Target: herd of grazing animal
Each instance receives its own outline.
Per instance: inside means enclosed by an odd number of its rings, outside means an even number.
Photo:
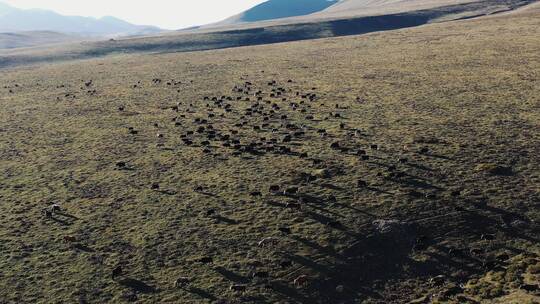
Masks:
[[[288,184],[271,184],[265,189],[255,189],[246,194],[259,200],[266,196],[289,198],[281,207],[300,212],[310,204],[310,195],[301,191],[301,184],[308,184],[320,179],[329,179],[331,175],[325,166],[328,160],[312,154],[309,149],[304,149],[313,138],[326,143],[326,152],[351,156],[365,162],[370,160],[370,154],[376,153],[382,149],[378,144],[366,142],[364,130],[348,128],[346,108],[337,104],[329,108],[328,113],[320,112],[325,106],[326,98],[315,88],[300,90],[293,80],[286,80],[287,85],[279,85],[278,81],[272,80],[258,87],[251,81],[245,81],[241,84],[234,85],[230,92],[213,96],[203,96],[198,100],[182,100],[159,109],[174,117],[170,121],[170,126],[154,123],[148,127],[153,133],[157,129],[157,137],[161,146],[168,138],[178,137],[186,147],[199,149],[204,155],[242,157],[263,157],[267,155],[278,155],[310,161],[319,170],[304,174],[299,182]],[[313,278],[307,274],[297,274],[294,278],[289,278],[291,285],[301,288],[309,284]],[[159,78],[153,78],[150,85],[172,87],[177,92],[176,87],[183,82],[173,80],[165,81]],[[265,237],[256,244],[261,248],[271,248],[279,243],[281,239],[274,237]],[[396,158],[388,168],[389,173],[395,174],[398,165],[407,163],[408,158]],[[330,228],[342,230],[347,228],[345,224],[337,220],[329,219],[324,222]],[[172,284],[177,288],[184,288],[192,282],[191,278],[179,277]],[[254,272],[253,279],[270,280],[273,274],[265,271]],[[293,228],[281,225],[277,229],[283,238],[295,233]],[[45,217],[52,217],[61,210],[58,204],[44,210]],[[116,279],[126,274],[120,265],[111,270],[111,278]],[[91,80],[84,82],[84,87],[90,95],[96,94],[95,83]],[[235,292],[245,292],[250,286],[241,284],[232,284],[229,290]],[[141,136],[142,131],[126,124],[127,136]],[[127,170],[130,166],[127,161],[118,160],[114,165],[117,170]],[[358,191],[370,188],[370,183],[365,180],[359,179],[356,183]],[[216,257],[206,256],[196,260],[201,264],[213,264]],[[119,115],[130,110],[126,103],[114,107]],[[282,260],[278,266],[283,269],[293,267],[294,263],[290,260]],[[158,181],[148,184],[150,190],[163,191]],[[76,237],[66,236],[63,241],[70,243],[78,242]],[[212,209],[206,211],[206,217],[216,217],[216,210]],[[145,85],[139,80],[131,89],[139,89]],[[197,192],[205,191],[200,185],[193,189]],[[428,153],[428,149],[423,146],[421,153]],[[334,125],[331,129],[320,127]],[[327,199],[335,202],[335,196]],[[76,95],[65,94],[66,98]],[[169,132],[174,127],[176,132]],[[363,144],[358,144],[361,138]]]

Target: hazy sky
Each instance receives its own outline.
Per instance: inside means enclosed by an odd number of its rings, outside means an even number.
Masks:
[[[26,9],[33,8],[49,9],[64,15],[93,16],[93,17],[114,16],[129,22],[142,25],[153,25],[168,29],[177,29],[219,21],[265,1],[265,0],[11,0],[0,0],[15,7]]]

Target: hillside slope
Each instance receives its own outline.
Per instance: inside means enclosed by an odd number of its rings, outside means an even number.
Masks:
[[[71,35],[63,34],[54,32],[42,31],[34,31],[32,32],[1,33],[0,34],[0,49],[7,49],[22,48],[54,44],[70,42],[83,40],[83,38]],[[84,39],[88,40],[88,38],[84,38]]]
[[[318,10],[313,10],[308,14],[296,14],[289,16],[276,16],[259,20],[256,24],[259,26],[267,26],[298,23],[325,21],[331,19],[335,19],[352,18],[364,16],[371,16],[393,14],[413,11],[434,9],[440,7],[465,4],[477,2],[477,0],[380,0],[344,0],[328,2],[318,7]],[[243,19],[244,13],[238,15],[221,22],[204,26],[201,28],[214,28],[245,24]],[[271,13],[270,5],[264,3],[257,7],[261,11],[260,14],[265,13]],[[290,1],[283,5],[294,5],[295,1]],[[480,2],[486,2],[486,0],[480,0]],[[326,6],[326,8],[321,7]]]
[[[173,32],[162,35],[138,38],[75,44],[52,48],[41,48],[19,52],[5,51],[0,51],[0,68],[25,64],[30,64],[51,61],[79,59],[122,53],[155,52],[182,52],[275,43],[291,41],[363,34],[371,32],[390,30],[423,25],[433,22],[439,22],[456,20],[516,9],[535,1],[533,0],[483,0],[476,2],[445,6],[428,9],[385,15],[363,16],[351,18],[331,18],[312,20],[301,23],[295,21],[290,23],[279,20],[258,22],[214,28],[200,29],[191,31]]]
[[[478,0],[343,0],[326,9],[322,13],[346,13],[352,16],[355,15],[365,14],[367,11],[371,12],[377,10],[381,13],[386,13],[398,11],[415,10],[435,7],[440,6],[451,5],[475,2]]]

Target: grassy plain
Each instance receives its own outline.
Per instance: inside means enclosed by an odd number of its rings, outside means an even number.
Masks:
[[[134,302],[145,303],[408,303],[538,303],[540,192],[540,18],[536,12],[431,25],[368,35],[199,52],[167,54],[134,54],[1,70],[0,83],[0,303],[78,303]],[[55,203],[61,206],[63,213],[45,217],[42,210]],[[179,277],[189,277],[189,284],[181,289],[173,285]],[[110,272],[120,264],[124,275],[113,280]],[[236,87],[250,90],[248,94],[231,90]],[[280,193],[269,192],[270,186],[279,186]],[[261,89],[261,101],[253,94]],[[362,160],[362,149],[370,158]],[[130,135],[129,126],[139,133]]]

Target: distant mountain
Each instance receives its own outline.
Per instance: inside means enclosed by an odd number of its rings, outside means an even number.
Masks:
[[[37,9],[24,10],[12,7],[6,4],[0,3],[0,32],[46,31],[89,36],[123,36],[155,33],[161,31],[158,27],[135,25],[113,17],[94,18],[90,17],[68,16],[61,15],[52,11]]]
[[[0,2],[0,16],[2,16],[6,14],[15,10],[14,8],[10,6]]]
[[[253,22],[298,16],[307,15],[321,11],[341,1],[338,0],[269,0],[242,13],[217,23],[221,25],[233,24],[247,22]]]

